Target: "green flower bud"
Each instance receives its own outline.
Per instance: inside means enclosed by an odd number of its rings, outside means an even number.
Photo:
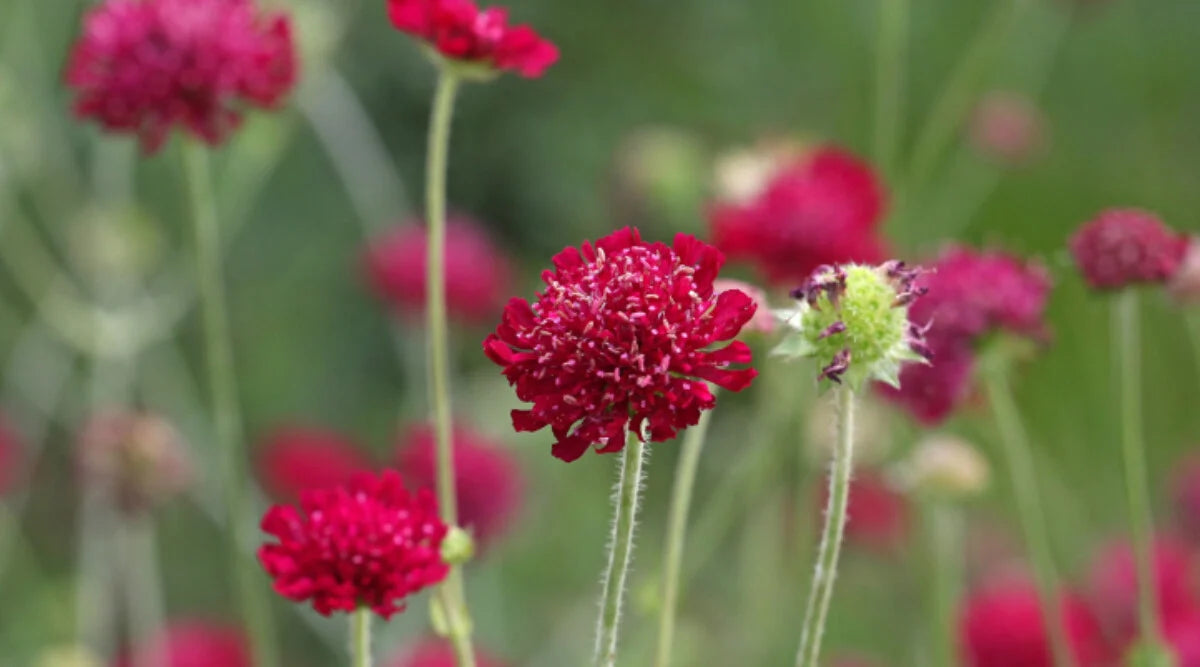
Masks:
[[[475,550],[474,538],[465,530],[456,526],[452,526],[444,538],[441,547],[441,556],[446,563],[452,565],[463,565],[473,557]]]

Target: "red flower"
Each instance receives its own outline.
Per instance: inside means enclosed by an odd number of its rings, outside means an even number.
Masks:
[[[968,667],[1053,667],[1050,645],[1045,634],[1044,619],[1037,592],[1032,583],[1024,580],[995,582],[976,592],[965,601],[959,626],[960,644],[964,664]],[[1076,595],[1064,594],[1061,601],[1063,618],[1072,652],[1077,663],[1082,666],[1099,667],[1110,663],[1112,656],[1094,616]]]
[[[1131,545],[1123,541],[1112,544],[1102,552],[1092,570],[1091,581],[1098,612],[1122,640],[1132,639],[1137,633],[1138,592],[1135,563]],[[1155,541],[1153,567],[1160,614],[1165,624],[1187,615],[1197,607],[1198,600],[1192,558],[1186,546],[1170,538],[1160,538]]]
[[[856,471],[851,483],[845,537],[848,543],[879,553],[891,553],[902,544],[909,531],[909,512],[904,497],[891,488],[881,474],[875,471],[860,471]],[[820,513],[828,504],[828,483],[820,485],[815,509]]]
[[[512,271],[505,256],[498,250],[478,223],[464,216],[453,216],[447,221],[445,263],[446,296],[449,315],[465,323],[480,323],[493,317],[501,308],[510,289]],[[365,257],[369,279],[378,296],[403,312],[422,314],[426,303],[427,237],[425,229],[416,222],[408,222],[388,232],[373,242]]]
[[[411,648],[396,655],[393,659],[386,663],[386,667],[454,667],[458,664],[452,647],[444,640],[429,638],[421,641]],[[477,667],[502,667],[503,663],[477,650],[476,655],[476,661]]]
[[[456,426],[453,433],[454,466],[460,525],[471,529],[480,546],[486,546],[506,531],[521,504],[522,480],[517,462],[507,449],[464,426]],[[400,437],[396,453],[396,465],[412,486],[434,488],[436,484],[436,451],[433,427],[423,425],[412,427]]]
[[[713,408],[716,401],[705,381],[736,392],[747,387],[757,373],[752,369],[731,370],[730,365],[751,362],[751,349],[739,340],[714,350],[710,346],[733,339],[756,312],[752,298],[735,289],[714,294],[713,281],[724,260],[720,252],[688,235],[677,234],[673,245],[643,242],[636,229],[624,228],[581,249],[567,248],[554,257],[554,270],[542,273],[546,287],[533,304],[515,297],[507,304],[500,327],[483,342],[486,355],[501,367],[521,400],[534,403],[531,409],[512,411],[513,424],[517,431],[535,431],[550,425],[556,439],[551,453],[564,461],[574,461],[595,443],[600,453],[618,452],[624,447],[626,430],[641,437],[644,424],[651,442],[671,440],[679,430],[698,423],[700,411]]]
[[[1108,209],[1078,229],[1069,242],[1070,250],[1081,273],[1091,287],[1100,290],[1113,290],[1140,283],[1164,283],[1174,275],[1182,261],[1188,245],[1188,238],[1166,227],[1154,214],[1136,209]]]
[[[428,489],[409,495],[396,471],[386,470],[380,476],[364,473],[355,476],[348,485],[332,489],[309,490],[302,493],[301,510],[284,504],[271,507],[262,520],[262,530],[278,539],[278,543],[267,543],[258,550],[259,559],[279,594],[296,601],[311,600],[314,609],[325,616],[334,611],[352,611],[364,604],[385,618],[403,609],[406,596],[442,581],[449,569],[438,551],[448,528],[438,518],[436,500]]]
[[[246,638],[239,629],[216,622],[197,620],[183,620],[170,622],[158,638],[141,647],[133,654],[122,656],[117,662],[117,667],[134,667],[138,665],[149,664],[170,667],[252,667],[252,661]]]
[[[873,264],[884,259],[883,243],[876,232],[884,214],[886,194],[876,175],[867,164],[839,148],[825,146],[778,170],[760,195],[746,204],[719,204],[711,211],[710,219],[715,245],[731,257],[752,260],[775,284],[796,284],[804,281],[820,266],[855,262]]]
[[[1174,477],[1172,487],[1172,494],[1177,522],[1186,536],[1195,543],[1200,543],[1200,455],[1194,455],[1180,464]]]
[[[1046,124],[1042,114],[1031,99],[1019,93],[997,91],[985,95],[974,110],[969,129],[971,142],[976,150],[984,156],[1005,165],[1014,166],[1027,163],[1041,151],[1045,144]]]
[[[1200,610],[1194,610],[1187,615],[1179,617],[1168,622],[1165,629],[1166,639],[1174,650],[1177,661],[1175,667],[1200,667]]]
[[[21,469],[24,463],[24,458],[21,443],[15,431],[10,426],[6,419],[0,414],[0,498],[13,488],[21,476]]]
[[[508,26],[508,9],[497,7],[481,10],[470,0],[388,0],[388,14],[393,26],[422,40],[445,57],[453,60],[482,64],[497,69],[515,71],[526,77],[540,77],[559,57],[558,48],[525,25]]]
[[[956,409],[965,402],[972,392],[972,375],[975,363],[974,355],[968,346],[957,341],[945,339],[930,339],[932,358],[929,364],[910,363],[903,366],[900,375],[900,389],[876,382],[875,387],[882,395],[908,411],[917,421],[930,426],[940,424]]]
[[[357,473],[370,470],[372,466],[365,454],[350,441],[337,433],[317,428],[298,426],[289,426],[275,429],[258,446],[257,468],[260,479],[271,497],[287,502],[294,502],[300,498],[303,491],[311,489],[328,489],[346,484]]]
[[[292,86],[296,78],[296,61],[289,20],[284,15],[260,13],[251,0],[108,0],[87,13],[82,34],[72,49],[65,80],[76,91],[75,112],[80,118],[92,117],[108,131],[138,133],[145,153],[158,151],[173,126],[181,126],[209,144],[220,144],[239,123],[245,106],[275,107]]]

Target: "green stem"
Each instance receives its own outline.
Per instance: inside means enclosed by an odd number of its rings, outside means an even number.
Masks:
[[[1133,542],[1139,598],[1139,622],[1143,641],[1152,644],[1161,644],[1162,637],[1157,596],[1153,575],[1152,534],[1153,518],[1148,485],[1142,422],[1141,369],[1141,347],[1137,293],[1130,288],[1117,297],[1113,313],[1113,322],[1120,373],[1118,380],[1121,394],[1122,443],[1130,526]]]
[[[904,63],[906,48],[906,33],[908,25],[909,0],[879,0],[879,29],[877,41],[876,84],[876,99],[874,123],[876,162],[886,175],[892,175],[898,143],[900,125],[903,112],[902,96]]]
[[[226,513],[226,526],[230,534],[228,554],[243,619],[251,640],[256,666],[275,667],[279,661],[272,637],[273,631],[265,592],[256,579],[253,562],[246,554],[252,552],[246,482],[241,448],[242,428],[221,263],[219,229],[206,147],[190,141],[184,147],[184,166],[193,212],[198,292],[200,297],[207,369]]]
[[[711,417],[711,410],[702,413],[699,422],[687,432],[683,441],[677,465],[669,512],[663,574],[663,595],[660,613],[659,632],[655,663],[656,667],[666,667],[670,666],[680,582],[680,573],[686,534],[688,515],[700,456]]]
[[[371,644],[371,611],[369,607],[361,606],[350,616],[350,646],[352,667],[371,667],[372,663]]]
[[[1184,312],[1183,315],[1188,332],[1190,342],[1192,346],[1193,359],[1196,365],[1197,376],[1200,377],[1200,313],[1192,312]]]
[[[1065,629],[1059,595],[1059,580],[1048,541],[1045,515],[1042,505],[1028,437],[1020,418],[1004,367],[997,362],[984,373],[988,396],[996,420],[1018,510],[1018,514],[1042,607],[1046,612],[1043,617],[1055,664],[1061,667],[1073,665],[1074,661]]]
[[[633,547],[646,450],[645,442],[631,432],[620,459],[617,484],[614,496],[614,516],[609,544],[608,562],[603,584],[601,610],[598,621],[594,663],[599,667],[612,667],[616,664],[618,633],[620,614]]]
[[[957,604],[963,581],[963,532],[962,517],[957,508],[949,504],[935,503],[928,508],[932,557],[933,613],[936,631],[934,652],[937,657],[936,664],[942,667],[956,667],[957,626]]]
[[[124,517],[120,527],[125,554],[123,559],[124,569],[122,577],[127,597],[131,635],[134,645],[146,645],[160,635],[163,625],[162,588],[156,553],[155,532],[152,518],[146,512]],[[142,656],[135,667],[161,667],[159,658],[151,654]]]
[[[822,637],[835,583],[840,550],[847,518],[853,455],[854,421],[854,393],[849,387],[843,386],[838,389],[837,442],[829,478],[829,496],[818,554],[805,614],[796,662],[797,667],[817,667]]]
[[[457,525],[457,500],[454,469],[445,286],[445,233],[447,164],[454,101],[460,81],[448,66],[441,66],[432,107],[428,139],[426,173],[427,275],[427,297],[426,314],[429,361],[429,398],[432,411],[436,450],[437,490],[442,518],[449,525]],[[474,667],[474,653],[471,643],[471,624],[465,598],[461,567],[454,566],[441,587],[440,593],[445,607],[449,633],[460,667]]]

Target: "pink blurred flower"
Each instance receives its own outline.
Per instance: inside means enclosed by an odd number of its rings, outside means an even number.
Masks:
[[[216,621],[188,619],[171,621],[164,630],[161,636],[117,660],[117,667],[132,667],[149,664],[166,667],[252,667],[252,661],[247,639],[239,628]]]
[[[4,496],[15,486],[22,476],[22,470],[24,463],[23,446],[16,432],[7,421],[4,416],[0,414],[0,497]]]
[[[731,290],[738,290],[750,297],[756,306],[755,314],[742,330],[746,331],[752,331],[765,334],[773,331],[775,327],[775,320],[770,308],[765,291],[757,286],[741,281],[730,279],[718,279],[713,281],[713,289],[715,294],[719,295],[723,292]]]
[[[1200,454],[1190,456],[1177,464],[1176,471],[1172,481],[1172,496],[1176,519],[1184,535],[1194,543],[1200,544]]]
[[[974,352],[963,342],[945,338],[933,338],[931,342],[932,359],[929,364],[910,363],[903,366],[899,377],[900,389],[876,382],[875,388],[880,394],[909,412],[914,419],[927,426],[938,425],[968,400],[973,391],[972,375],[975,367]]]
[[[370,470],[373,466],[364,452],[348,439],[336,432],[314,427],[294,425],[276,428],[259,443],[257,461],[258,475],[268,493],[277,500],[293,502],[299,499],[303,491],[311,489],[329,489],[346,483],[357,473]]]
[[[131,512],[145,511],[186,490],[194,476],[192,463],[179,433],[162,417],[153,414],[112,410],[92,415],[80,431],[76,454],[80,472],[89,479],[112,489],[118,506],[123,510]]]
[[[1069,240],[1069,246],[1077,267],[1089,285],[1095,290],[1113,290],[1142,283],[1165,283],[1173,277],[1182,262],[1189,244],[1188,238],[1164,225],[1158,217],[1151,213],[1135,209],[1108,209],[1080,227]]]
[[[909,510],[905,497],[890,487],[881,472],[871,470],[856,470],[851,481],[848,510],[849,517],[845,529],[846,543],[878,553],[892,553],[903,544],[909,532]],[[814,509],[819,514],[828,504],[828,483],[822,483],[819,488]]]
[[[452,647],[445,640],[434,638],[428,638],[420,641],[415,645],[401,652],[385,663],[385,667],[457,667],[456,657]],[[476,661],[477,667],[503,667],[503,663],[476,649]]]
[[[1177,662],[1175,667],[1200,667],[1200,610],[1193,610],[1188,614],[1172,619],[1166,623],[1165,631],[1166,639],[1174,651]]]
[[[1167,284],[1168,292],[1177,304],[1185,306],[1191,306],[1200,305],[1200,237],[1190,237],[1187,249],[1179,266]]]
[[[484,548],[504,534],[521,508],[523,481],[517,460],[508,449],[465,426],[457,425],[453,432],[454,461],[459,519],[460,525],[471,530],[478,543]],[[395,458],[397,467],[411,488],[436,488],[436,457],[434,431],[429,425],[410,426],[398,439]]]
[[[1138,594],[1134,556],[1131,545],[1125,541],[1118,541],[1103,549],[1094,564],[1090,577],[1092,593],[1098,614],[1121,640],[1130,640],[1136,635]],[[1187,546],[1172,538],[1160,537],[1155,540],[1153,567],[1160,614],[1165,625],[1188,615],[1196,608],[1198,603],[1194,564]]]
[[[1043,151],[1046,138],[1045,119],[1032,100],[1023,94],[1011,92],[995,91],[984,96],[974,110],[969,129],[969,135],[974,148],[983,155],[997,162],[1011,166],[1026,164]]]
[[[488,320],[500,311],[511,291],[512,273],[508,260],[479,223],[466,216],[453,215],[447,220],[445,270],[447,309],[451,317],[468,324],[477,324]],[[427,240],[425,228],[417,222],[409,221],[387,232],[372,242],[364,258],[370,283],[378,296],[402,312],[419,315],[424,312],[426,298]]]

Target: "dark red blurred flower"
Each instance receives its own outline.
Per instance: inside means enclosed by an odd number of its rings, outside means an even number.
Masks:
[[[875,387],[879,393],[906,410],[921,423],[930,426],[940,424],[972,394],[972,375],[975,365],[974,352],[963,342],[944,339],[930,339],[932,358],[929,364],[910,363],[903,366],[899,377],[901,385],[899,389],[877,382]]]
[[[257,463],[258,475],[268,493],[276,499],[287,502],[296,502],[304,490],[330,488],[346,484],[356,473],[368,471],[373,467],[365,454],[353,442],[336,432],[314,427],[292,425],[278,428],[269,433],[258,445]]]
[[[851,481],[845,539],[850,544],[880,553],[891,553],[903,543],[909,531],[909,511],[905,498],[890,487],[881,473],[874,470],[856,470]],[[823,483],[819,487],[815,511],[822,512],[828,503],[828,483]]]
[[[457,660],[453,649],[449,643],[444,640],[433,638],[428,638],[403,651],[385,663],[386,667],[457,667]],[[476,661],[477,667],[502,667],[503,663],[488,655],[476,650]]]
[[[80,431],[76,454],[80,472],[86,477],[112,490],[117,504],[124,511],[135,512],[147,510],[186,489],[193,479],[192,464],[182,439],[172,425],[161,417],[154,414],[112,410],[92,415]]]
[[[276,107],[296,80],[296,60],[289,19],[281,14],[260,12],[252,0],[107,0],[87,13],[82,33],[72,49],[65,80],[76,91],[75,112],[81,118],[93,118],[108,131],[138,133],[145,152],[152,153],[159,149],[173,126],[183,127],[209,144],[220,144],[239,123],[246,106]]]
[[[1077,267],[1092,289],[1111,290],[1141,283],[1164,283],[1172,277],[1181,264],[1189,243],[1187,237],[1166,227],[1153,213],[1134,209],[1108,209],[1080,227],[1070,239],[1069,246]]]
[[[508,26],[508,10],[500,6],[481,10],[470,0],[388,0],[388,15],[395,28],[419,38],[446,58],[503,70],[515,71],[526,77],[538,77],[558,59],[559,54],[556,46],[525,25]]]
[[[751,349],[739,340],[713,350],[714,345],[733,339],[756,312],[752,298],[736,289],[715,293],[712,284],[723,262],[722,253],[689,235],[677,234],[673,245],[643,242],[636,229],[624,228],[581,248],[567,248],[553,258],[554,270],[542,273],[546,288],[533,303],[514,297],[505,308],[502,324],[483,342],[486,355],[501,367],[521,400],[534,403],[531,409],[512,411],[513,426],[519,431],[535,431],[550,425],[556,439],[551,453],[564,461],[575,460],[595,443],[600,453],[618,452],[624,447],[626,430],[641,437],[644,424],[650,441],[671,440],[679,430],[697,423],[702,410],[711,409],[716,401],[706,382],[737,392],[749,385],[757,373],[752,369],[731,369],[731,365],[751,362]]]
[[[966,667],[1053,667],[1051,650],[1045,631],[1043,614],[1035,586],[1027,580],[1006,578],[993,582],[970,595],[964,602],[959,624],[960,651]],[[1095,618],[1080,598],[1072,594],[1064,594],[1061,600],[1062,618],[1075,660],[1081,667],[1100,667],[1110,664],[1114,657]]]
[[[347,486],[304,491],[300,510],[287,504],[270,507],[261,524],[263,531],[279,540],[262,546],[257,554],[265,570],[273,579],[276,592],[297,602],[311,601],[314,609],[325,616],[334,611],[352,612],[362,604],[386,618],[404,609],[405,597],[441,581],[449,571],[438,550],[449,528],[438,519],[436,499],[427,488],[410,495],[397,472],[388,469],[378,476],[366,473],[357,474]]]
[[[478,223],[465,216],[453,215],[447,221],[445,263],[446,296],[448,313],[461,322],[475,324],[489,320],[500,310],[507,295],[511,293],[511,269],[508,261]],[[372,242],[365,256],[366,267],[371,284],[380,297],[403,312],[422,314],[426,303],[427,237],[425,228],[417,222],[408,222],[393,229]]]
[[[248,643],[243,632],[236,627],[213,621],[191,619],[171,621],[158,638],[117,660],[117,667],[133,667],[152,664],[161,667],[253,667]]]
[[[21,477],[22,468],[24,464],[23,447],[15,431],[1,414],[0,417],[0,497],[9,492]]]
[[[1121,541],[1112,544],[1102,550],[1093,567],[1091,574],[1091,586],[1097,612],[1118,638],[1125,640],[1135,637],[1138,624],[1137,618],[1138,592],[1134,555],[1129,542]],[[1198,605],[1195,564],[1187,546],[1172,538],[1161,537],[1155,540],[1153,567],[1160,614],[1165,624],[1190,614]]]
[[[1200,667],[1200,608],[1186,615],[1172,619],[1166,624],[1165,631],[1166,639],[1174,651],[1177,661],[1174,667]]]
[[[466,426],[456,425],[453,431],[454,467],[460,525],[470,529],[482,548],[506,532],[520,506],[523,482],[517,461],[507,449]],[[412,487],[436,488],[436,448],[433,428],[426,425],[412,426],[399,438],[396,454],[396,465]]]
[[[1177,465],[1172,484],[1172,496],[1176,520],[1184,535],[1195,543],[1200,543],[1200,455],[1193,455]]]
[[[710,219],[714,244],[732,258],[753,261],[772,283],[794,285],[806,280],[818,266],[856,262],[874,264],[884,259],[885,251],[878,230],[884,214],[886,195],[883,186],[870,166],[840,148],[824,146],[775,172],[762,193],[748,203],[719,203],[711,210]]]

